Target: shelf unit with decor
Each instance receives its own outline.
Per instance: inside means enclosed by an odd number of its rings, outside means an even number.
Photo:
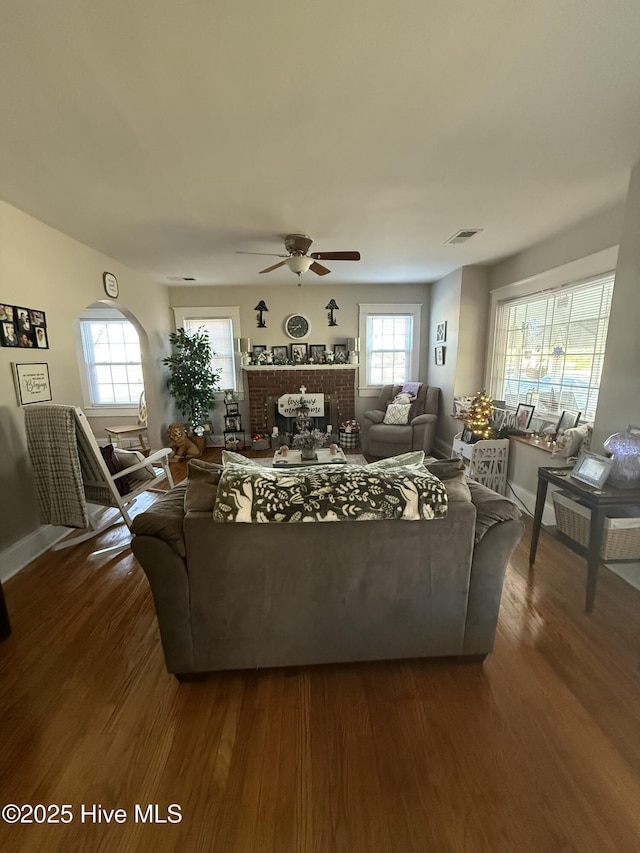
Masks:
[[[244,432],[242,426],[238,403],[236,401],[230,402],[225,401],[226,412],[224,418],[223,446],[225,449],[234,451],[243,450],[245,446]]]
[[[501,494],[506,494],[508,458],[509,456],[509,439],[481,440],[474,443],[463,442],[461,438],[462,433],[458,433],[453,440],[452,455],[463,459],[465,463],[466,473],[469,478],[486,486]]]

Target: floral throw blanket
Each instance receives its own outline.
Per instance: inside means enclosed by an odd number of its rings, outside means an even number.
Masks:
[[[213,516],[215,521],[248,523],[291,522],[396,519],[411,521],[444,517],[447,511],[447,495],[443,483],[425,469],[418,471],[414,469],[372,470],[366,467],[344,466],[339,469],[319,466],[284,471],[230,464],[224,469],[219,482]]]

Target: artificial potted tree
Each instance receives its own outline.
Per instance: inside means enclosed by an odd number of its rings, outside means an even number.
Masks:
[[[201,327],[196,332],[187,332],[184,328],[180,328],[169,337],[173,350],[173,354],[163,359],[163,364],[169,368],[169,376],[167,386],[178,410],[186,419],[185,429],[202,453],[206,441],[202,424],[208,420],[208,416],[215,403],[215,393],[219,388],[221,372],[213,369],[211,363],[213,353],[206,330]]]

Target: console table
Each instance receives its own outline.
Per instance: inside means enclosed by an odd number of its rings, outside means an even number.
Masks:
[[[534,566],[544,506],[549,482],[576,497],[591,510],[589,547],[587,553],[586,612],[592,612],[595,597],[598,569],[600,562],[605,521],[605,517],[614,517],[630,506],[640,507],[640,489],[618,489],[605,486],[599,491],[571,477],[572,468],[540,467],[538,471],[538,483],[529,559],[530,567]]]

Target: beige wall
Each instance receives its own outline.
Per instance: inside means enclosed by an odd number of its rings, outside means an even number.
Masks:
[[[121,310],[135,317],[143,333],[145,380],[149,402],[151,431],[156,447],[160,441],[162,425],[166,418],[166,405],[160,361],[168,346],[167,337],[170,330],[167,289],[0,201],[0,302],[46,311],[50,350],[40,350],[0,347],[0,439],[3,450],[0,459],[0,566],[7,548],[39,530],[40,526],[25,444],[23,411],[17,401],[10,364],[17,361],[48,362],[54,403],[84,405],[80,383],[76,345],[75,324],[80,313],[89,303],[106,298],[102,282],[103,270],[109,270],[118,277],[121,296],[114,302]]]
[[[441,403],[436,440],[436,448],[439,453],[449,457],[454,435],[462,429],[462,423],[452,418],[454,396],[474,394],[483,387],[489,305],[489,272],[487,268],[478,266],[467,266],[459,269],[437,282],[432,287],[428,381],[430,385],[438,385],[441,389]],[[444,366],[435,365],[436,327],[438,323],[447,320],[447,335]]]
[[[606,351],[593,438],[593,447],[599,449],[606,438],[611,434],[625,429],[628,424],[640,424],[640,339],[638,318],[640,311],[640,162],[632,172],[622,231],[608,331]]]
[[[252,344],[263,344],[268,346],[289,344],[293,341],[285,335],[283,324],[286,318],[293,313],[301,313],[310,320],[311,331],[305,342],[311,344],[325,344],[332,349],[335,342],[344,343],[348,337],[358,337],[359,305],[366,303],[422,303],[421,327],[422,337],[418,376],[412,378],[423,381],[427,380],[427,363],[430,284],[399,284],[391,286],[381,284],[340,286],[322,283],[304,278],[302,285],[291,275],[291,284],[237,287],[171,287],[169,294],[171,307],[197,307],[240,306],[240,336],[252,338]],[[356,391],[356,417],[361,420],[365,411],[373,407],[373,397],[359,396]],[[263,315],[268,328],[258,329],[255,307],[263,299],[270,310]],[[326,306],[333,297],[340,308],[333,313],[339,326],[329,327]],[[221,406],[216,407],[213,418],[214,430],[219,430],[221,425]]]

